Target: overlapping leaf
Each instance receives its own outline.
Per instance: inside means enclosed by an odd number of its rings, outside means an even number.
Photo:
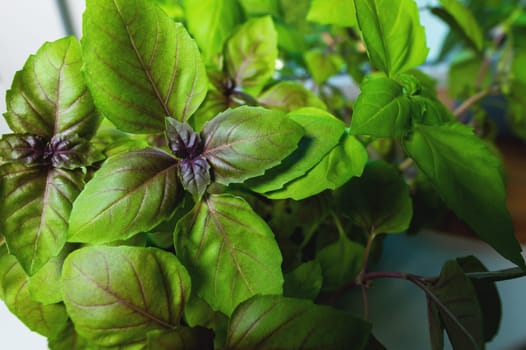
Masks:
[[[357,135],[361,134],[379,137],[400,137],[407,131],[410,126],[411,118],[411,102],[408,96],[405,95],[402,85],[395,81],[387,78],[367,79],[361,86],[361,92],[354,106],[354,110],[351,123],[351,133]]]
[[[392,77],[416,67],[424,62],[429,51],[427,47],[424,28],[420,23],[417,5],[413,0],[401,0],[397,1],[387,0],[355,0],[357,18],[366,46],[372,64]]]
[[[184,267],[173,254],[155,248],[91,246],[76,251],[69,255],[64,264],[62,275],[64,299],[68,313],[79,335],[100,346],[116,346],[146,340],[148,331],[157,330],[174,329],[180,322],[185,304],[190,294],[190,278]]]
[[[214,348],[213,340],[214,336],[211,330],[199,327],[195,328],[179,327],[177,329],[169,331],[153,331],[149,333],[147,341],[148,345],[148,349],[163,350],[171,350],[175,349],[180,350],[213,350]]]
[[[177,179],[177,164],[175,158],[159,150],[150,149],[119,154],[105,162],[74,203],[71,215],[68,240],[72,242],[80,242],[99,243],[126,239],[137,233],[147,231],[153,228],[166,219],[174,212],[178,203],[179,191]]]
[[[49,138],[57,134],[77,134],[81,137],[88,138],[94,135],[100,121],[98,113],[95,109],[92,98],[85,83],[81,72],[82,64],[81,48],[77,40],[72,37],[66,37],[57,41],[44,44],[37,53],[28,59],[23,70],[16,73],[11,89],[6,93],[7,111],[4,115],[12,131],[22,134],[29,133]]]
[[[250,350],[309,349],[340,350],[350,347],[357,350],[364,349],[370,333],[371,326],[366,322],[356,318],[349,314],[329,307],[317,305],[308,300],[287,298],[279,296],[256,296],[240,305],[233,314],[229,326],[225,349],[232,350]]]
[[[26,272],[31,275],[36,272],[53,257],[58,255],[65,243],[68,229],[68,221],[73,202],[84,186],[84,175],[80,170],[70,171],[58,169],[37,167],[28,167],[18,164],[3,165],[0,192],[0,226],[10,250],[16,257]]]
[[[165,117],[169,116],[185,122],[198,107],[206,96],[207,80],[205,70],[197,46],[181,24],[177,24],[152,2],[145,0],[135,0],[131,2],[127,0],[87,0],[83,23],[84,35],[82,43],[85,62],[86,77],[97,106],[116,126],[125,131],[137,133],[155,133],[163,130]]]
[[[481,238],[487,242],[503,256],[521,267],[525,267],[521,252],[521,248],[514,235],[513,224],[505,203],[506,193],[499,160],[489,149],[484,142],[475,135],[472,129],[459,123],[452,122],[436,126],[416,125],[413,134],[404,141],[404,147],[409,156],[413,158],[420,169],[429,179],[449,208],[453,209],[456,214],[475,230]]]
[[[256,294],[280,294],[282,290],[283,278],[281,270],[281,254],[272,232],[268,226],[250,207],[243,199],[229,195],[210,195],[198,204],[196,208],[177,224],[175,236],[175,244],[178,255],[193,276],[194,290],[215,309],[230,315],[238,304]]]
[[[339,142],[330,152],[323,157],[321,161],[308,171],[305,175],[294,180],[289,183],[282,189],[265,193],[265,196],[272,199],[280,199],[291,198],[296,200],[300,200],[317,194],[325,190],[330,189],[334,190],[338,188],[355,176],[361,176],[368,159],[367,151],[361,142],[353,136],[344,133]]]
[[[288,117],[303,127],[305,134],[301,140],[296,150],[284,160],[280,165],[266,171],[263,176],[249,180],[247,184],[251,189],[257,192],[262,193],[278,190],[295,179],[302,176],[317,164],[328,153],[338,144],[345,130],[345,124],[326,111],[313,108],[305,108],[289,113]]]
[[[54,338],[66,327],[68,318],[64,305],[58,304],[45,305],[32,300],[29,290],[27,275],[13,256],[7,253],[7,248],[4,246],[0,248],[0,295],[8,308],[15,315],[30,329],[47,337]]]
[[[296,149],[299,141],[304,133],[303,128],[280,112],[267,110],[259,107],[250,107],[245,106],[234,109],[230,109],[219,115],[205,125],[202,132],[204,145],[203,155],[208,161],[213,171],[214,181],[225,184],[242,182],[247,179],[263,174],[265,170],[274,166]]]

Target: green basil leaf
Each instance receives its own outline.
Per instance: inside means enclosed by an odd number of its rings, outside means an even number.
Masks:
[[[526,268],[524,261],[521,255],[521,248],[514,235],[513,225],[505,202],[506,194],[499,160],[489,149],[485,143],[474,134],[471,128],[455,122],[435,126],[416,125],[411,135],[404,140],[404,147],[408,155],[414,159],[419,168],[429,179],[448,207],[454,210],[456,214],[476,231],[478,235],[503,256],[519,266]]]
[[[73,249],[73,247],[66,245],[59,255],[51,259],[36,273],[32,276],[30,276],[28,282],[29,286],[29,290],[32,300],[39,302],[45,305],[63,302],[61,279],[61,273],[63,264],[66,257]]]
[[[297,149],[280,163],[281,164],[266,171],[263,176],[249,180],[247,184],[251,190],[261,193],[269,192],[283,188],[285,184],[303,175],[318,163],[327,154],[337,145],[342,136],[345,131],[345,124],[341,121],[326,111],[313,108],[304,108],[288,114],[289,118],[303,127],[305,134],[299,143]]]
[[[64,263],[62,277],[64,300],[69,315],[79,335],[100,346],[113,346],[137,342],[145,340],[149,331],[156,330],[175,329],[180,322],[185,304],[190,294],[190,277],[175,255],[155,248],[91,246],[76,250],[68,256]]]
[[[279,0],[239,0],[239,2],[243,8],[246,14],[250,16],[271,15],[275,17],[280,17],[280,7]]]
[[[209,329],[198,327],[199,328],[178,327],[177,329],[170,331],[153,331],[149,333],[147,339],[148,349],[163,350],[214,350],[214,334]]]
[[[55,304],[47,305],[34,301],[31,297],[28,284],[28,277],[14,256],[8,254],[6,246],[0,247],[0,294],[8,309],[15,315],[31,330],[50,338],[57,336],[67,325],[68,316],[63,304]]]
[[[177,161],[173,157],[159,150],[153,149],[146,149],[139,151],[119,154],[107,160],[98,171],[74,203],[71,215],[68,241],[73,242],[96,243],[102,243],[126,239],[138,233],[150,230],[172,215],[178,203]]]
[[[456,349],[483,349],[484,345],[482,315],[479,303],[474,288],[469,279],[456,261],[447,261],[442,270],[438,281],[429,287],[431,293],[439,300],[443,307],[441,307],[437,304],[435,299],[428,296],[428,303],[434,303],[442,321],[442,325],[446,330],[452,345]],[[447,308],[447,312],[443,309]]]
[[[203,63],[197,46],[181,24],[177,24],[151,1],[141,0],[130,2],[126,0],[87,0],[84,18],[84,27],[82,44],[85,61],[85,75],[97,107],[119,128],[125,131],[137,133],[155,133],[163,131],[165,117],[169,116],[185,122],[198,107],[205,97],[207,89],[207,79]]]
[[[357,20],[365,42],[370,59],[373,65],[385,72],[388,76],[393,77],[418,66],[426,60],[429,50],[426,45],[426,40],[424,27],[420,23],[417,5],[413,0],[394,1],[390,0],[355,0]]]
[[[257,96],[274,72],[276,59],[278,55],[277,40],[277,34],[271,16],[262,17],[251,19],[244,23],[226,43],[225,60],[227,70],[230,76],[233,78],[236,85],[249,94]]]
[[[81,69],[83,65],[80,46],[76,38],[67,37],[56,41],[44,44],[35,55],[30,56],[22,70],[16,73],[11,89],[6,94],[7,113],[5,113],[6,122],[15,133],[29,133],[49,138],[57,134],[75,134],[88,139],[94,135],[100,122],[100,117],[94,106],[92,98],[84,81]]]
[[[73,202],[84,186],[84,174],[79,170],[75,171],[38,167],[29,168],[18,164],[4,165],[0,179],[0,198],[0,230],[4,235],[11,254],[15,255],[23,268],[29,275],[33,275],[52,258],[58,255],[66,241],[68,226],[68,222]]]
[[[283,287],[283,295],[289,297],[315,300],[318,295],[322,287],[323,281],[322,270],[320,264],[317,260],[312,260],[301,264],[293,270],[286,274]]]
[[[387,233],[400,233],[409,227],[413,211],[409,188],[395,167],[383,161],[374,161],[367,165],[361,177],[352,179],[343,188],[338,197],[339,204],[346,215],[350,216],[354,223],[370,234]]]
[[[238,183],[255,176],[262,175],[264,171],[278,164],[283,159],[295,150],[304,132],[302,127],[278,111],[272,111],[257,107],[242,106],[238,108],[225,111],[204,126],[202,133],[204,148],[202,155],[206,158],[212,168],[214,180],[223,184]]]
[[[440,101],[432,99],[427,97],[421,96],[411,96],[411,110],[413,121],[420,124],[431,125],[439,125],[456,120],[452,114]]]
[[[455,31],[474,48],[479,52],[483,50],[484,44],[484,37],[483,32],[471,10],[460,1],[456,0],[439,0],[441,7],[436,7],[431,9],[431,13],[442,19],[451,29]]]
[[[229,195],[210,195],[197,204],[196,208],[177,224],[175,235],[175,246],[179,256],[194,278],[194,290],[215,309],[230,316],[238,304],[256,294],[280,294],[282,290],[283,278],[281,270],[281,254],[272,232],[263,219],[259,217],[242,198]]]
[[[338,54],[329,53],[320,49],[313,49],[308,51],[304,54],[304,58],[308,69],[314,81],[318,84],[322,84],[326,82],[329,78],[341,72],[344,66],[344,62],[342,58]]]
[[[502,317],[502,305],[495,281],[474,279],[470,279],[475,291],[482,313],[484,340],[485,342],[489,342],[497,335],[500,325]],[[468,273],[483,273],[488,272],[487,268],[476,258],[473,256],[466,256],[468,257],[458,258],[456,260],[466,275],[469,277]]]
[[[192,36],[196,41],[208,61],[212,61],[215,55],[220,53],[227,38],[233,33],[235,29],[242,21],[242,14],[241,9],[236,1],[226,0],[203,0],[199,1],[187,0],[183,1],[185,12],[185,16],[188,29]]]
[[[229,318],[221,312],[214,311],[208,303],[194,293],[189,300],[185,307],[184,321],[191,327],[205,327],[214,331],[214,342],[218,348],[222,348],[225,342]]]
[[[316,258],[321,266],[323,277],[323,290],[329,291],[338,289],[353,280],[358,274],[361,268],[365,250],[363,246],[344,237],[340,237],[337,241],[324,247],[316,253]]]
[[[267,108],[279,110],[285,112],[290,112],[305,107],[314,107],[326,110],[327,108],[324,102],[315,94],[306,88],[300,83],[292,81],[281,81],[263,92],[258,98],[258,103]]]
[[[307,20],[323,24],[329,24],[346,27],[352,27],[357,25],[356,18],[356,12],[354,2],[354,0],[313,0],[307,16]]]
[[[361,175],[368,159],[368,155],[366,150],[362,143],[353,136],[344,133],[339,143],[326,155],[322,159],[318,164],[311,169],[302,177],[298,178],[287,184],[283,189],[266,193],[265,196],[272,199],[280,199],[291,198],[297,200],[301,200],[317,194],[328,189],[334,190],[340,187],[353,177]]]
[[[52,339],[48,339],[48,346],[50,350],[101,350],[97,347],[88,345],[87,340],[79,336],[75,330],[73,324],[69,321],[67,327],[56,337]]]
[[[225,349],[229,350],[292,349],[315,349],[334,350],[348,348],[351,343],[353,349],[364,349],[366,343],[370,333],[371,325],[347,313],[326,306],[316,305],[308,300],[287,298],[279,296],[255,296],[239,306],[231,317]]]
[[[402,86],[397,82],[388,78],[375,78],[366,80],[361,85],[361,92],[354,106],[350,129],[352,134],[356,135],[360,134],[378,137],[400,137],[411,127],[411,102],[409,96],[406,95]]]

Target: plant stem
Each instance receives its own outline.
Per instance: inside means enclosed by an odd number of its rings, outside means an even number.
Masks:
[[[361,270],[357,277],[356,282],[360,285],[362,294],[363,305],[364,319],[368,321],[369,312],[367,292],[367,279],[365,279],[369,257],[372,249],[372,246],[376,237],[376,233],[374,233],[374,227],[371,227],[370,232],[365,251],[363,259],[362,264]]]
[[[491,88],[487,88],[477,93],[469,98],[453,111],[453,115],[458,119],[472,106],[477,102],[479,101],[488,95],[492,90]]]
[[[406,158],[400,163],[398,167],[400,172],[404,172],[406,170],[414,164],[414,161],[410,158]]]
[[[347,238],[346,234],[340,219],[334,212],[335,211],[331,211],[330,214],[337,229],[340,239],[344,239]]]

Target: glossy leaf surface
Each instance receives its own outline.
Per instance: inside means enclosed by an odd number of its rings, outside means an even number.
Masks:
[[[0,248],[0,295],[8,308],[15,315],[31,330],[50,338],[57,336],[66,326],[68,318],[65,308],[62,304],[57,304],[45,305],[32,300],[29,290],[27,275],[14,257],[8,254],[5,245]]]
[[[100,346],[113,346],[132,343],[145,340],[149,331],[175,328],[180,322],[185,304],[190,294],[190,277],[175,255],[155,248],[91,246],[76,251],[69,255],[64,264],[62,275],[64,298],[68,313],[72,320],[79,335]]]
[[[247,185],[254,191],[263,193],[281,189],[289,182],[303,175],[318,163],[328,153],[337,145],[345,130],[345,124],[326,111],[313,108],[305,108],[289,113],[287,117],[304,128],[305,134],[299,143],[297,149],[277,166],[269,170],[262,176],[248,181]]]
[[[6,94],[7,113],[5,113],[5,118],[12,131],[22,134],[29,133],[49,138],[57,134],[77,134],[82,137],[89,138],[94,135],[100,121],[100,117],[95,109],[91,95],[86,85],[81,71],[82,63],[81,48],[76,38],[67,37],[56,41],[44,44],[35,55],[30,56],[22,70],[16,73],[11,89]]]
[[[229,325],[226,349],[231,350],[256,350],[263,349],[267,350],[288,349],[314,349],[335,350],[343,349],[352,344],[353,349],[363,349],[369,336],[370,330],[369,324],[346,313],[329,307],[317,305],[308,300],[287,298],[279,296],[256,296],[240,305],[233,314]]]
[[[242,198],[229,195],[210,195],[197,204],[196,208],[177,224],[175,236],[175,245],[178,255],[193,276],[194,290],[215,309],[230,315],[238,304],[256,294],[280,294],[282,290],[283,278],[281,270],[281,254],[272,232],[264,220],[260,218]]]
[[[472,128],[453,122],[438,126],[416,126],[412,135],[404,141],[404,147],[409,156],[413,158],[421,171],[427,176],[448,207],[454,210],[456,214],[475,230],[479,236],[506,258],[518,265],[524,267],[524,261],[521,255],[521,248],[514,236],[513,224],[505,203],[506,193],[502,177],[500,161],[489,149],[485,143],[474,134]]]
[[[86,78],[98,109],[119,128],[125,131],[137,133],[156,133],[164,130],[164,117],[168,116],[185,122],[198,107],[205,97],[207,89],[207,78],[200,54],[196,44],[181,24],[177,24],[152,2],[145,0],[87,0],[83,23],[83,50],[85,61]]]
[[[340,187],[353,177],[361,175],[367,162],[368,158],[367,151],[360,141],[354,137],[345,133],[338,144],[315,166],[307,172],[307,174],[290,182],[282,189],[266,193],[265,196],[272,199],[280,199],[291,198],[296,200],[300,200],[317,194],[327,189],[336,189]]]
[[[303,128],[280,112],[267,110],[259,107],[247,107],[243,106],[235,109],[230,109],[220,114],[204,126],[202,133],[204,148],[202,155],[207,159],[213,171],[214,181],[225,184],[242,182],[247,179],[263,174],[265,170],[279,164],[282,160],[296,149],[299,141],[304,133]]]
[[[401,0],[397,1],[387,0],[355,0],[357,18],[367,49],[372,64],[392,77],[416,67],[425,62],[429,50],[426,45],[426,41],[424,28],[420,23],[417,5],[413,0]]]
[[[236,86],[242,88],[242,90],[254,96],[257,96],[267,81],[272,77],[278,53],[277,44],[277,34],[271,16],[250,19],[242,25],[226,43],[225,54],[225,61],[228,73],[234,80]]]
[[[351,123],[351,133],[357,135],[369,135],[377,137],[399,137],[403,135],[410,126],[411,118],[411,102],[408,96],[405,95],[402,85],[395,81],[387,78],[367,79],[361,86],[361,92],[354,106],[354,111]]]
[[[100,243],[126,239],[137,233],[146,231],[153,228],[166,219],[174,212],[178,203],[177,161],[172,157],[161,151],[154,149],[147,149],[139,151],[119,154],[107,160],[91,180],[75,202],[72,210],[68,240],[72,242]]]
[[[30,275],[34,274],[52,258],[58,255],[65,243],[68,229],[68,222],[73,202],[84,186],[84,176],[80,170],[73,171],[49,168],[33,167],[29,168],[18,164],[4,165],[1,171],[0,204],[0,222],[1,230],[9,247],[11,254],[15,255],[26,272]]]

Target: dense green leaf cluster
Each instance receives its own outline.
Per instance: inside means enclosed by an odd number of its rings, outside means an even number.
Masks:
[[[267,0],[161,1],[87,0],[81,42],[70,37],[47,43],[16,74],[7,96],[6,120],[13,132],[0,139],[0,298],[30,329],[48,337],[51,350],[127,349],[366,349],[380,346],[367,319],[329,305],[343,292],[355,286],[365,293],[372,278],[404,278],[424,290],[427,299],[433,349],[442,349],[444,329],[456,348],[479,349],[496,334],[501,310],[493,280],[510,277],[510,271],[490,273],[474,257],[447,262],[438,278],[430,279],[406,274],[369,272],[368,261],[381,251],[380,235],[403,233],[414,223],[420,184],[467,223],[503,256],[521,268],[526,268],[507,208],[500,160],[469,126],[459,123],[437,97],[432,80],[417,69],[426,59],[428,50],[416,3],[411,0]],[[485,39],[469,9],[454,1],[441,1],[442,7],[433,11],[465,34],[469,43],[480,53]],[[362,91],[353,102],[330,79],[344,71],[353,77]]]

